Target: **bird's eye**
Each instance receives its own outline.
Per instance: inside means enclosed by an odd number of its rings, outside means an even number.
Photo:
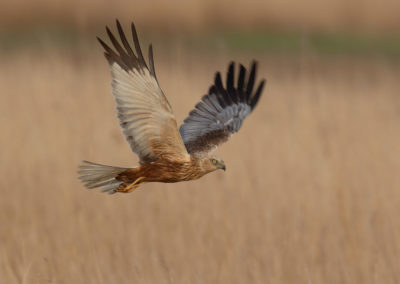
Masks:
[[[217,162],[215,159],[212,159],[212,162],[214,165],[218,163]]]

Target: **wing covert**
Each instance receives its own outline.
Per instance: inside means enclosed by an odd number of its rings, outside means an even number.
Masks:
[[[223,85],[220,72],[216,72],[214,83],[210,88],[208,94],[204,95],[201,100],[189,114],[180,128],[180,133],[187,150],[189,154],[200,156],[210,155],[220,144],[225,142],[235,133],[239,130],[245,118],[253,111],[259,100],[266,80],[261,81],[253,93],[255,82],[257,63],[253,62],[251,67],[250,74],[246,77],[246,68],[240,64],[236,87],[235,84],[235,65],[233,62],[229,65],[226,82],[226,89]]]

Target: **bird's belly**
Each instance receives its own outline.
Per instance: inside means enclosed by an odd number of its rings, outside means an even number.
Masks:
[[[199,168],[192,165],[188,163],[153,163],[145,170],[144,175],[146,178],[145,180],[148,182],[155,182],[174,183],[183,181],[187,181],[197,179],[204,175],[204,174]]]

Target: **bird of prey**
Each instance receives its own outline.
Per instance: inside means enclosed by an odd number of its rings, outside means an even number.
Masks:
[[[219,72],[216,73],[214,82],[207,93],[189,114],[179,129],[170,104],[160,87],[156,75],[154,66],[152,44],[148,48],[148,66],[142,54],[134,24],[131,23],[134,51],[130,45],[118,20],[116,22],[120,43],[107,26],[107,34],[114,48],[110,48],[103,40],[97,38],[104,49],[106,58],[110,67],[112,79],[112,92],[115,100],[119,122],[124,135],[132,150],[140,158],[140,165],[132,168],[126,168],[101,165],[86,161],[81,164],[78,171],[80,180],[88,189],[99,188],[103,192],[111,194],[118,192],[125,193],[131,192],[142,184],[150,182],[159,182],[172,183],[197,179],[208,173],[221,169],[225,171],[226,167],[222,160],[212,155],[218,146],[226,141],[239,130],[244,120],[254,109],[258,102],[265,83],[265,79],[255,85],[257,64],[253,61],[249,73],[244,66],[240,64],[237,79],[235,77],[235,66],[233,62],[229,64],[225,87]]]

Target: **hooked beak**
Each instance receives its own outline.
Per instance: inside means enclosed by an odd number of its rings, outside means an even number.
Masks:
[[[220,163],[220,167],[219,168],[225,171],[226,171],[226,167],[224,163]]]

